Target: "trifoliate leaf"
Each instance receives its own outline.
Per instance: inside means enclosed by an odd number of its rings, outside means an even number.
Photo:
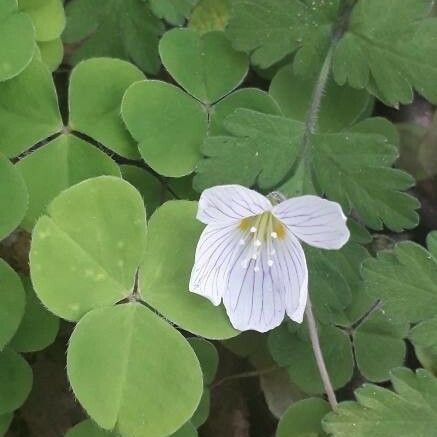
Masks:
[[[388,316],[399,322],[418,322],[434,316],[437,305],[437,260],[423,247],[410,241],[398,243],[393,250],[386,250],[379,253],[377,258],[364,261],[362,274],[365,282],[366,291],[369,295],[381,300],[381,308],[385,310]]]
[[[285,324],[271,332],[269,336],[269,348],[273,358],[280,366],[287,368],[291,381],[306,393],[315,394],[323,393],[324,389],[316,363],[310,341],[306,333],[291,332]],[[333,326],[319,325],[319,334],[322,351],[332,383],[335,389],[342,387],[351,379],[354,366],[352,352],[352,347],[348,334]]]
[[[200,36],[195,30],[177,28],[169,31],[162,38],[159,45],[160,55],[164,66],[176,81],[191,95],[206,104],[212,104],[230,92],[240,84],[248,72],[248,60],[245,54],[234,50],[222,31],[210,32]]]
[[[34,30],[31,18],[25,13],[18,10],[17,0],[1,0],[0,9],[0,82],[8,80],[22,72],[31,60],[35,49]]]
[[[161,81],[144,81],[135,83],[128,88],[122,102],[122,117],[131,134],[139,143],[139,150],[145,162],[161,175],[172,177],[184,176],[192,172],[200,156],[200,146],[206,134],[207,128],[207,115],[200,103],[175,86]]]
[[[28,207],[29,199],[27,187],[19,171],[6,157],[0,154],[0,197],[3,207],[0,216],[0,241],[7,236],[21,223]]]
[[[67,370],[69,379],[76,397],[91,417],[104,429],[118,431],[121,435],[166,437],[182,426],[193,414],[200,400],[202,389],[202,373],[196,355],[182,335],[163,320],[140,303],[130,303],[91,311],[79,321],[71,337],[67,357]],[[161,419],[164,410],[165,420]]]
[[[77,320],[91,309],[115,303],[131,294],[134,284],[134,277],[144,252],[146,228],[144,206],[141,196],[130,184],[119,178],[108,176],[101,176],[96,178],[86,180],[64,191],[52,201],[47,210],[47,214],[40,218],[34,228],[30,255],[31,277],[36,293],[46,307],[55,314],[68,320]]]
[[[69,430],[65,435],[65,437],[118,437],[118,433],[108,431],[101,428],[99,426],[89,419],[88,419],[79,423]]]
[[[75,43],[82,42],[79,48],[75,50],[71,60],[73,64],[87,58],[104,56],[131,60],[143,70],[151,74],[156,74],[160,67],[158,51],[158,40],[164,30],[164,24],[151,11],[148,2],[141,0],[73,0],[66,5],[67,26],[63,36],[64,41],[68,43]]]
[[[330,79],[325,90],[318,118],[318,130],[324,132],[337,132],[346,127],[350,126],[360,118],[366,110],[371,99],[368,93],[363,90],[356,90],[350,87],[346,86],[341,87],[335,83],[333,79]],[[297,75],[293,70],[291,64],[281,68],[274,77],[270,85],[269,92],[278,103],[284,115],[292,119],[300,121],[305,121],[314,86],[314,80],[308,77]]]
[[[195,249],[203,227],[196,219],[197,202],[183,201],[169,201],[155,211],[149,222],[149,226],[145,253],[139,274],[139,286],[141,295],[144,300],[166,318],[182,328],[203,337],[214,339],[223,339],[237,335],[238,331],[233,329],[223,307],[215,307],[206,299],[188,291],[189,280],[194,260]]]
[[[189,17],[192,9],[196,4],[199,0],[150,0],[150,6],[153,13],[158,17],[164,19],[169,23],[176,26],[180,26],[184,23],[185,19]]]
[[[0,352],[7,345],[16,332],[24,315],[26,302],[25,293],[21,280],[15,271],[4,261],[0,257],[0,318],[1,322],[0,327]]]
[[[353,335],[354,348],[356,361],[361,374],[370,381],[375,382],[381,382],[389,379],[389,373],[391,369],[403,365],[406,353],[406,345],[404,339],[408,332],[409,328],[409,323],[397,323],[388,318],[383,311],[378,309],[372,313],[358,326]]]
[[[230,0],[199,0],[197,4],[194,8],[189,19],[188,27],[195,30],[201,34],[216,30],[224,31],[228,21],[231,5]]]
[[[210,342],[202,338],[198,337],[193,337],[188,339],[188,341],[195,352],[199,360],[202,370],[204,376],[204,380],[205,384],[211,384],[215,377],[218,368],[219,360],[219,356],[217,350],[214,345]]]
[[[0,152],[10,157],[15,157],[38,142],[61,130],[63,125],[58,106],[56,91],[51,75],[46,66],[39,61],[33,60],[26,70],[16,77],[6,82],[0,84],[0,100],[2,104],[0,108]]]
[[[437,319],[436,317],[426,320],[415,326],[410,332],[408,337],[414,346],[416,355],[423,367],[435,374],[437,373]]]
[[[281,181],[290,169],[290,164],[296,159],[298,150],[297,145],[303,130],[303,123],[282,117],[260,113],[249,109],[237,109],[224,120],[224,125],[230,136],[214,136],[206,138],[201,151],[208,157],[198,163],[196,176],[193,181],[195,188],[199,191],[211,186],[229,183],[236,183],[247,186],[257,185],[263,189],[268,189]]]
[[[322,428],[321,421],[324,416],[330,411],[330,406],[325,400],[318,398],[308,398],[292,404],[281,418],[278,425],[276,437],[327,437]]]
[[[420,369],[414,374],[411,370],[404,368],[399,368],[391,371],[391,379],[395,392],[372,384],[367,384],[355,391],[357,402],[341,402],[334,412],[325,417],[323,423],[325,431],[334,437],[366,437],[370,436],[379,437],[397,437],[404,436],[433,437],[437,428],[437,380],[427,371]]]
[[[23,282],[26,290],[26,304],[24,316],[15,335],[11,341],[10,346],[15,350],[19,352],[33,352],[41,350],[53,343],[57,335],[59,328],[59,319],[49,312],[41,303],[34,292],[29,278],[23,278]]]
[[[129,134],[121,118],[121,102],[126,89],[133,83],[144,79],[143,73],[135,66],[127,62],[116,59],[106,58],[97,58],[84,61],[78,64],[73,70],[70,77],[69,96],[69,104],[70,114],[69,125],[72,129],[86,134],[123,157],[134,159],[139,159],[137,144]]]
[[[22,225],[26,230],[31,231],[36,221],[44,212],[47,206],[60,192],[77,183],[89,178],[102,175],[120,176],[119,168],[109,156],[90,144],[72,135],[61,135],[24,158],[18,162],[16,166],[23,178],[28,188],[29,194],[29,207],[24,218]]]
[[[53,40],[59,37],[64,29],[65,25],[65,16],[63,4],[62,0],[18,0],[19,9],[26,13],[31,17],[35,30],[35,40],[44,42]]]
[[[59,37],[55,39],[50,41],[38,43],[39,54],[42,62],[53,72],[58,69],[63,60],[64,50],[62,41]]]
[[[223,124],[226,117],[239,108],[251,109],[251,110],[267,114],[276,115],[282,115],[281,109],[275,100],[267,93],[257,88],[244,88],[235,91],[224,98],[211,107],[210,111],[209,130],[209,135],[225,135],[228,133]]]
[[[8,348],[0,352],[0,415],[12,412],[18,408],[23,404],[30,392],[32,386],[33,376],[31,368],[25,359],[20,355],[11,349]]]
[[[13,418],[13,414],[11,413],[7,413],[5,414],[1,414],[0,417],[0,436],[4,436],[8,430]]]
[[[311,2],[292,0],[234,0],[232,4],[232,11],[227,30],[227,34],[236,49],[251,53],[251,58],[253,63],[263,68],[268,67],[282,59],[287,55],[294,52],[307,43],[311,44],[314,38],[320,34],[329,37],[332,24],[335,19],[339,4],[339,0]]]

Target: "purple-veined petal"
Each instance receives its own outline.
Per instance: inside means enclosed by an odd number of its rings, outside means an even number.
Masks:
[[[346,218],[339,204],[316,196],[308,195],[285,200],[273,208],[273,214],[299,239],[312,246],[325,249],[339,249],[348,241],[350,234],[346,224]]]
[[[228,274],[228,285],[223,300],[227,313],[233,326],[240,331],[255,330],[261,332],[266,332],[276,327],[283,321],[285,314],[285,304],[281,290],[274,278],[273,271],[268,263],[268,254],[266,250],[261,250],[257,259],[247,259],[248,251],[243,246],[235,258]]]
[[[227,281],[227,272],[234,256],[235,252],[239,245],[241,234],[234,224],[226,225],[210,225],[205,228],[200,237],[196,250],[195,261],[191,274],[189,286],[190,291],[208,298],[215,306],[219,305],[224,294]]]
[[[225,185],[218,186],[204,190],[200,197],[197,216],[198,220],[206,224],[219,224],[234,223],[244,218],[260,214],[271,209],[272,205],[268,199],[255,191],[239,185]]]

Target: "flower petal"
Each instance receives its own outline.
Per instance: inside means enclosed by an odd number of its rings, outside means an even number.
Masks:
[[[235,224],[218,226],[210,225],[205,228],[201,235],[196,249],[195,260],[190,279],[189,288],[190,291],[208,298],[215,306],[219,305],[224,294],[227,278],[227,274],[236,250],[239,244],[241,234],[236,230]]]
[[[260,214],[271,209],[272,205],[268,199],[255,191],[239,185],[225,185],[218,186],[204,190],[200,197],[197,216],[198,220],[206,224],[222,224],[235,222],[244,218]]]
[[[268,264],[268,257],[266,251],[261,251],[258,260],[250,259],[246,267],[241,266],[246,261],[247,251],[241,249],[239,255],[235,258],[229,273],[227,289],[224,295],[223,300],[227,313],[233,326],[239,330],[255,330],[261,332],[266,332],[278,326],[284,318],[285,314],[285,305],[281,291],[277,284],[273,275],[273,271]]]
[[[346,218],[339,204],[316,196],[308,195],[285,200],[273,208],[273,213],[297,238],[312,246],[327,249],[339,249],[348,241],[350,234],[346,224]]]
[[[273,261],[272,270],[275,282],[283,297],[287,315],[293,320],[299,323],[302,322],[307,300],[308,292],[308,271],[304,252],[301,245],[291,232],[288,231],[284,239],[275,241],[273,247],[275,254]]]

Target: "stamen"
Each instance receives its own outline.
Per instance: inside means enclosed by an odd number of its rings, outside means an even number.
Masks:
[[[278,235],[277,233],[273,231],[274,232],[270,232],[272,233],[270,234],[273,239],[277,239]]]
[[[258,238],[254,243],[255,247],[260,247],[262,243],[261,242]]]
[[[255,233],[257,230],[257,228],[253,226],[250,228],[250,233]]]

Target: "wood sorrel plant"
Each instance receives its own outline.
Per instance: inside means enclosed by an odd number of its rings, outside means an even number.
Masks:
[[[437,233],[423,208],[423,226],[417,232],[419,202],[411,191],[415,176],[430,188],[436,173],[436,122],[404,123],[396,129],[392,108],[414,110],[418,98],[431,109],[437,102],[437,21],[432,0],[1,0],[0,5],[0,391],[0,435],[85,437],[89,436],[154,437],[230,436],[244,428],[242,436],[435,437],[437,424]],[[249,256],[241,260],[254,273],[276,271],[296,258],[276,245],[287,235],[305,269],[275,276],[274,286],[254,285],[239,308],[226,294],[227,289],[250,289],[244,277],[235,278],[215,268],[214,240],[204,253],[211,281],[194,255],[202,232],[217,232],[196,220],[200,196],[226,185],[251,194],[253,202],[234,205],[230,193],[220,192],[218,210],[250,210],[251,214],[235,215],[240,233],[234,243]],[[289,220],[298,199],[318,199],[321,205],[332,205],[337,220],[323,222],[308,213],[303,224]],[[324,245],[299,227],[314,221],[337,240]],[[264,195],[279,191],[287,200],[273,207]],[[259,317],[272,302],[276,304],[271,321]],[[63,384],[65,351],[69,389]],[[268,208],[257,209],[261,198]],[[208,295],[217,307],[198,294]],[[237,403],[240,422],[234,420]],[[403,242],[382,245],[389,239]]]

